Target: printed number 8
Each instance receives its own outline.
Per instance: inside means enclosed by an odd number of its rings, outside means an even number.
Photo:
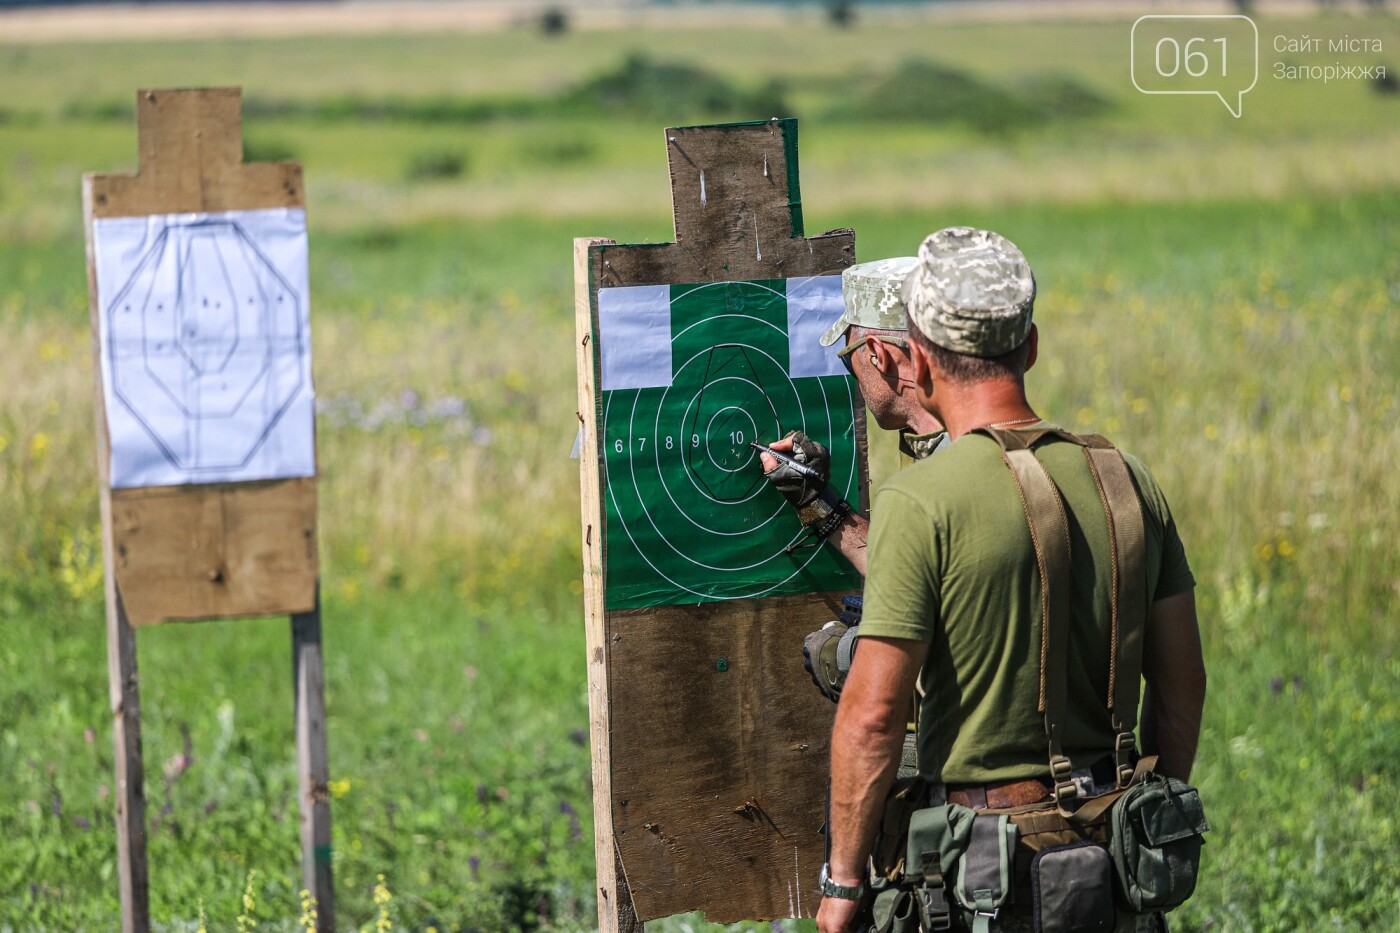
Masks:
[[[673,449],[673,439],[670,435],[665,438],[665,446],[667,450]]]

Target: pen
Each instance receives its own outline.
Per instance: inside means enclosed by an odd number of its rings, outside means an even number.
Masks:
[[[812,479],[822,479],[821,473],[813,467],[798,461],[788,455],[756,442],[751,442],[750,446],[770,455],[781,463],[788,465],[801,476]]]

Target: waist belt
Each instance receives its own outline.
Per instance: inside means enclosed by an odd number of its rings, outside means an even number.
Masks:
[[[950,804],[956,804],[974,809],[995,809],[1019,807],[1041,802],[1050,798],[1052,785],[1049,779],[1030,779],[982,784],[948,784],[947,789],[947,799]]]
[[[1017,807],[1042,802],[1053,792],[1054,785],[1050,777],[985,783],[948,783],[947,788],[947,801],[976,809]],[[1075,771],[1071,777],[1084,785],[1084,796],[1090,796],[1107,789],[1115,783],[1115,762],[1110,756],[1096,761],[1088,768]],[[1138,757],[1135,753],[1131,759],[1135,765]]]

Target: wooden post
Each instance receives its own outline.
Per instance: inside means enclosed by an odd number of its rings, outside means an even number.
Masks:
[[[109,566],[106,575],[110,702],[113,719],[116,821],[122,929],[126,933],[148,930],[150,926],[144,780],[140,717],[140,702],[135,633],[129,622]]]
[[[666,129],[675,226],[674,244],[621,245],[606,239],[575,239],[575,265],[579,416],[585,433],[581,452],[584,576],[600,921],[601,933],[636,930],[640,922],[699,908],[715,923],[815,913],[832,706],[820,700],[803,673],[799,653],[803,636],[836,615],[839,594],[824,593],[612,611],[605,608],[606,537],[601,440],[597,292],[603,287],[795,278],[839,272],[854,261],[854,234],[849,229],[804,237],[797,171],[795,120]],[[697,659],[724,659],[724,679],[697,680]],[[864,499],[863,417],[855,421]]]
[[[334,894],[332,880],[332,857],[327,736],[325,726],[324,685],[319,594],[313,612],[293,615],[292,623],[296,740],[303,879],[304,887],[317,899],[317,931],[331,933],[334,929]]]
[[[299,163],[242,163],[241,92],[237,87],[194,90],[138,92],[136,100],[140,165],[135,175],[85,175],[83,181],[90,303],[97,385],[97,442],[103,536],[110,688],[115,749],[117,833],[123,933],[144,933],[150,929],[144,787],[135,627],[176,619],[190,620],[292,614],[304,872],[308,888],[318,901],[318,931],[334,930],[320,620],[317,590],[316,477],[259,482],[113,489],[99,341],[101,306],[94,259],[94,222],[101,218],[305,207]]]

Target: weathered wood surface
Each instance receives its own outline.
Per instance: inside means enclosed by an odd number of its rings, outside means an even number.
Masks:
[[[593,333],[593,291],[589,275],[591,248],[614,241],[599,239],[577,239],[574,251],[578,393],[580,421],[586,425],[580,448],[584,570],[583,574],[593,785],[596,870],[599,899],[600,933],[632,933],[640,928],[614,840],[610,754],[611,731],[607,684],[609,642],[605,634],[603,591],[602,507],[599,464],[601,452],[591,413],[595,405]]]
[[[312,611],[315,605],[315,574],[318,566],[316,481],[313,477],[269,482],[112,490],[112,529],[116,571],[134,624],[143,625],[174,619],[204,619]],[[309,574],[313,582],[309,592],[304,584]]]
[[[99,389],[99,458],[104,496],[111,496],[118,558],[114,567],[133,626],[167,621],[308,612],[313,606],[319,569],[315,529],[315,479],[289,480],[256,484],[161,487],[154,489],[108,489],[105,417]],[[96,344],[99,308],[92,262],[92,221],[101,218],[304,206],[301,166],[296,163],[242,163],[240,89],[217,88],[185,91],[139,91],[136,96],[140,165],[136,175],[85,175],[83,180],[88,242],[92,327]]]
[[[127,620],[120,593],[115,589],[110,568],[106,576],[109,696],[113,728],[115,787],[114,796],[118,854],[118,877],[121,893],[121,924],[123,933],[143,933],[150,928],[145,794],[140,712],[139,678],[134,630]]]
[[[335,927],[328,750],[324,693],[321,615],[318,596],[316,605],[311,612],[294,615],[292,619],[292,645],[296,749],[302,854],[303,886],[316,897],[317,933],[333,933]]]
[[[137,94],[140,169],[137,175],[85,175],[83,185],[90,307],[96,379],[96,426],[106,592],[109,677],[113,723],[119,882],[123,933],[144,933],[150,929],[144,784],[135,626],[169,620],[315,612],[314,640],[304,618],[293,620],[298,753],[306,755],[303,783],[326,785],[324,712],[317,590],[316,484],[314,478],[256,483],[111,490],[109,483],[109,450],[98,344],[100,306],[93,259],[93,223],[98,218],[304,206],[300,166],[295,163],[242,164],[240,90],[225,88],[187,91],[142,91]],[[315,864],[309,887],[319,904],[319,932],[334,930],[334,908],[329,859],[329,809],[325,801],[303,793],[304,864]],[[325,840],[324,865],[315,862],[319,840]]]
[[[586,613],[602,931],[630,929],[627,896],[638,920],[648,920],[698,908],[716,922],[813,915],[819,901],[815,880],[824,853],[821,834],[832,707],[818,696],[801,664],[802,637],[836,615],[840,593],[608,612],[604,608],[606,534],[601,453],[596,429],[601,420],[597,346],[597,290],[602,287],[794,277],[838,273],[854,261],[854,234],[846,229],[804,238],[797,175],[795,121],[765,123],[667,129],[666,139],[672,182],[676,243],[637,245],[582,239],[575,241],[582,474]],[[857,418],[863,503],[865,499],[864,417]]]

